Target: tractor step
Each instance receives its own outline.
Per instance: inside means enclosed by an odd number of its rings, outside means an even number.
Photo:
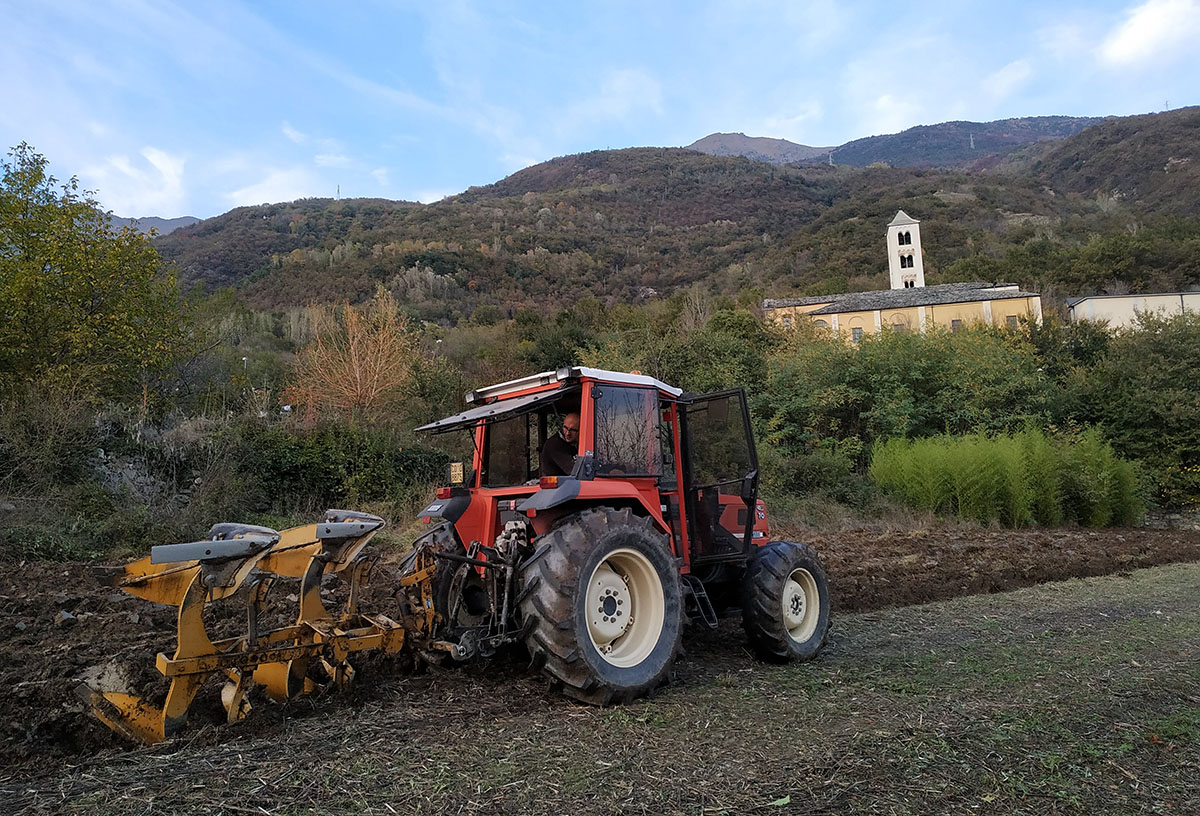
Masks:
[[[718,619],[714,608],[702,581],[693,574],[682,574],[684,589],[689,593],[694,602],[701,619],[709,629],[714,629],[718,628]]]

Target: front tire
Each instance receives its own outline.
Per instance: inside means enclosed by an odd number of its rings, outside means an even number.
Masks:
[[[830,608],[828,579],[815,550],[807,544],[778,541],[759,547],[748,564],[743,587],[743,625],[751,645],[758,656],[770,662],[782,663],[813,658],[821,649],[828,631]]]
[[[518,604],[527,629],[526,643],[535,661],[575,699],[597,705],[626,702],[644,695],[665,681],[679,650],[682,630],[682,595],[678,571],[665,536],[658,533],[647,519],[635,516],[627,509],[598,508],[567,517],[543,537],[535,554],[522,565],[522,589]]]

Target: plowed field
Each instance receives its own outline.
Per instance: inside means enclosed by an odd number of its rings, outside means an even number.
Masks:
[[[173,611],[125,597],[95,581],[90,563],[10,563],[0,576],[0,740],[0,796],[31,812],[87,811],[86,802],[124,801],[114,812],[136,812],[138,797],[111,786],[123,784],[108,769],[127,768],[136,784],[148,768],[158,769],[143,796],[150,803],[198,778],[213,780],[226,772],[257,773],[264,791],[297,784],[285,756],[269,757],[273,743],[330,757],[329,776],[308,784],[335,787],[338,769],[362,761],[409,769],[424,762],[419,793],[434,810],[452,804],[483,812],[556,812],[545,792],[508,799],[490,788],[495,781],[527,778],[502,765],[483,769],[475,808],[462,780],[476,770],[454,766],[455,746],[468,754],[514,741],[542,741],[557,763],[581,761],[580,779],[553,774],[566,801],[590,802],[619,810],[625,788],[654,784],[652,767],[640,781],[612,770],[638,763],[626,737],[663,717],[674,723],[694,690],[751,689],[767,717],[778,699],[792,701],[798,682],[812,693],[843,676],[837,656],[851,657],[840,631],[857,632],[852,651],[883,643],[890,618],[881,610],[1080,577],[1128,573],[1143,567],[1200,559],[1200,533],[1152,530],[1081,530],[1011,531],[965,529],[891,532],[857,530],[806,536],[821,551],[831,578],[836,613],[833,645],[812,667],[791,675],[758,664],[744,651],[735,619],[714,632],[693,630],[674,685],[644,704],[600,712],[575,705],[546,690],[545,682],[512,661],[501,660],[413,675],[396,663],[367,663],[356,690],[282,708],[260,700],[247,722],[223,727],[214,688],[195,709],[185,736],[149,749],[129,747],[88,716],[72,691],[87,673],[105,665],[128,665],[131,676],[154,679],[153,654],[173,646]],[[814,745],[787,747],[786,735],[773,735],[783,742],[732,750],[726,769],[709,771],[727,775],[729,812],[793,806],[785,784],[758,794],[756,760],[768,765]],[[706,719],[693,711],[677,723],[684,731],[666,729],[685,751],[719,752],[720,711]],[[1013,638],[1006,628],[979,634],[931,631],[928,639],[912,633],[907,648],[953,644],[956,638]],[[322,794],[277,800],[278,810],[262,803],[245,812],[301,812],[303,803],[320,810]],[[725,807],[715,787],[707,794],[670,801],[695,803],[677,812],[719,812]],[[616,786],[578,800],[593,775],[611,773]],[[177,800],[171,809],[222,810],[199,794]],[[829,738],[851,738],[844,710],[830,721]],[[1054,628],[1053,612],[1021,607],[1020,615]],[[109,780],[82,798],[81,778],[99,771]],[[576,725],[599,727],[594,743],[576,744]],[[827,756],[825,772],[833,779],[852,757]],[[390,800],[389,808],[369,807],[361,812],[423,812]],[[381,569],[371,600],[382,605],[388,598]],[[889,720],[878,727],[898,733],[917,725]],[[328,809],[362,810],[351,802],[327,802]],[[604,753],[605,728],[613,728],[613,751]],[[429,790],[456,790],[450,800],[432,795]],[[386,721],[397,742],[374,726]],[[422,787],[440,774],[445,787]],[[1010,805],[1017,793],[999,785]],[[884,662],[896,649],[889,646],[879,652]],[[245,750],[254,767],[238,765]],[[74,778],[72,790],[54,786]],[[675,784],[664,773],[661,785]]]

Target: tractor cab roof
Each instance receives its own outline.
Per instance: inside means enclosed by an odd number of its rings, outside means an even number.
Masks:
[[[544,372],[470,391],[464,396],[469,408],[465,411],[422,426],[415,430],[439,433],[475,426],[480,420],[494,420],[535,410],[542,405],[556,401],[569,391],[577,391],[580,383],[586,380],[608,383],[652,387],[673,397],[681,396],[682,390],[645,375],[585,367],[566,367],[553,371]]]

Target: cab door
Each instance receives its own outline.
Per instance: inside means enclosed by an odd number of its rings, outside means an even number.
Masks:
[[[735,389],[701,396],[684,396],[679,401],[682,436],[686,506],[691,543],[691,564],[695,566],[708,562],[742,560],[750,551],[753,544],[759,474],[757,458],[744,391]]]

